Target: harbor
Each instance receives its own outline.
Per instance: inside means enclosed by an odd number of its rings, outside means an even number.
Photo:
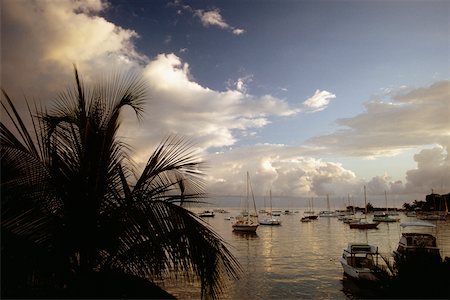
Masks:
[[[380,295],[376,289],[370,289],[344,274],[340,261],[344,250],[349,243],[366,243],[378,246],[378,252],[385,257],[392,256],[405,229],[400,226],[401,223],[419,221],[414,217],[409,217],[404,213],[398,213],[399,222],[380,223],[377,229],[362,230],[358,229],[351,229],[349,225],[335,217],[320,217],[316,220],[305,223],[300,221],[307,207],[291,208],[295,213],[279,216],[282,226],[259,226],[257,233],[245,233],[232,231],[233,216],[240,215],[240,208],[226,208],[225,213],[219,213],[213,218],[204,219],[230,246],[231,250],[241,263],[243,271],[242,276],[230,286],[222,298],[227,299],[343,299],[388,297],[389,295]],[[442,258],[450,255],[450,231],[449,220],[428,221],[437,227],[421,229],[435,236]],[[172,294],[183,299],[190,298],[195,300],[198,296],[189,288],[180,289],[168,287]],[[369,214],[367,218],[372,219],[374,214]],[[285,208],[276,208],[283,211]]]

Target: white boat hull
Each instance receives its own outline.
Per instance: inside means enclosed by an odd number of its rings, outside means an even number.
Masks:
[[[358,280],[376,281],[378,279],[370,268],[356,268],[349,265],[347,263],[345,259],[341,257],[340,259],[339,259],[342,266],[345,274],[348,276]]]

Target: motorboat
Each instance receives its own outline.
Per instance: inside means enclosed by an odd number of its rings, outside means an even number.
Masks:
[[[380,279],[376,275],[378,263],[378,247],[371,245],[363,243],[349,243],[347,248],[343,252],[342,256],[339,260],[343,268],[345,274],[350,277],[359,280],[372,281],[376,281]]]
[[[256,205],[251,185],[249,173],[247,171],[247,186],[246,207],[246,211],[249,212],[250,193],[251,193],[253,204],[254,215],[250,213],[237,217],[235,221],[232,225],[233,231],[250,232],[256,232],[259,225],[257,215]]]
[[[441,260],[440,250],[437,246],[436,239],[432,234],[426,233],[409,232],[405,233],[405,231],[400,238],[397,249],[393,254],[398,258],[409,259],[420,256],[429,258],[434,259],[437,261]],[[412,227],[427,227],[432,228],[436,227],[435,225],[427,222],[417,221],[419,222],[405,222],[400,224],[401,228]]]
[[[198,214],[201,217],[214,217],[215,215],[214,211],[213,211],[206,210]]]

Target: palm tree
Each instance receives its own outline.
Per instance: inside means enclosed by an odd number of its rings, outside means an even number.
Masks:
[[[183,207],[185,203],[202,201],[207,197],[203,177],[203,163],[189,141],[179,137],[167,137],[153,152],[140,176],[134,176],[135,169],[129,155],[130,149],[117,135],[122,109],[129,106],[141,118],[146,97],[145,83],[136,75],[121,76],[115,75],[93,88],[86,88],[75,69],[76,86],[58,96],[56,104],[51,110],[36,107],[36,115],[30,112],[31,130],[28,129],[7,93],[3,90],[2,106],[5,118],[1,120],[0,135],[1,149],[1,215],[2,245],[2,278],[12,278],[13,284],[2,284],[2,294],[18,280],[33,286],[51,286],[60,291],[60,295],[83,297],[104,296],[107,291],[98,291],[98,282],[92,279],[101,274],[121,274],[125,276],[135,276],[156,282],[169,278],[201,281],[201,297],[218,298],[229,280],[237,277],[240,270],[239,264],[218,235],[191,212]]]

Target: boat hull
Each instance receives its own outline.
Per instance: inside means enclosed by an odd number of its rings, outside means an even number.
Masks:
[[[277,225],[281,225],[281,221],[277,219],[262,219],[264,220],[260,220],[259,223],[261,225],[273,225],[271,226]]]
[[[379,223],[349,223],[350,228],[353,229],[376,229]]]
[[[358,280],[371,281],[375,281],[380,280],[375,275],[371,269],[367,268],[356,268],[349,265],[347,263],[345,259],[341,257],[340,259],[339,259],[342,266],[345,274],[350,277]]]
[[[234,224],[233,226],[232,224],[233,231],[248,232],[256,232],[257,228],[258,228],[258,224]]]

